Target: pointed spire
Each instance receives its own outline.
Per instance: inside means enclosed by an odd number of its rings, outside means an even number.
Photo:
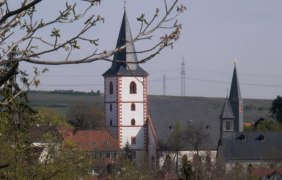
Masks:
[[[136,54],[135,48],[130,28],[129,23],[127,16],[126,9],[124,9],[124,12],[122,21],[118,38],[116,46],[116,48],[119,48],[125,45],[130,42],[132,42],[132,43],[127,46],[122,50],[114,54],[113,62],[111,68],[103,75],[139,75],[146,76],[148,75],[142,68],[141,69],[137,63],[138,61]]]
[[[241,99],[241,95],[239,83],[238,77],[237,75],[236,64],[234,61],[234,68],[232,80],[231,85],[229,99],[232,100],[232,101]]]
[[[232,79],[230,92],[229,97],[229,101],[231,105],[233,112],[236,118],[234,124],[234,130],[237,132],[242,132],[243,130],[243,100],[241,96],[240,86],[239,85],[239,81],[236,68],[236,64],[235,62],[234,67],[233,75]]]

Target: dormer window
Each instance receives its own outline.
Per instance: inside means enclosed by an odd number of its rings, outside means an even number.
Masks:
[[[136,94],[137,91],[136,84],[133,80],[130,84],[130,94]]]
[[[110,82],[109,87],[109,94],[113,94],[113,84],[114,83]]]
[[[134,103],[132,103],[131,106],[131,111],[135,111],[136,107]]]

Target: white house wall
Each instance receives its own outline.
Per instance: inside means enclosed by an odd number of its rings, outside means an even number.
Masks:
[[[207,150],[201,150],[198,152],[199,154],[200,157],[201,155],[203,162],[205,162],[207,155],[210,154],[211,161],[213,164],[216,160],[216,156],[217,152],[216,150],[205,151]],[[169,154],[172,160],[175,162],[176,158],[176,154],[175,152],[161,151],[160,154],[162,155],[159,159],[159,164],[161,168],[163,165],[167,154]],[[197,151],[192,150],[190,151],[180,151],[179,154],[179,163],[181,163],[181,160],[182,156],[186,155],[188,159],[188,161],[191,161],[192,163],[194,155],[198,153],[197,152]]]

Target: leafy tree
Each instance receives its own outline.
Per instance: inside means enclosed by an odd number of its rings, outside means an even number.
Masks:
[[[36,109],[36,114],[34,115],[34,119],[36,119],[36,123],[45,124],[51,124],[57,127],[68,127],[70,126],[63,115],[52,109],[48,108],[38,108],[40,109]]]
[[[184,131],[180,123],[178,122],[176,122],[176,123],[173,129],[172,128],[172,133],[170,135],[167,140],[167,144],[169,145],[169,149],[175,152],[176,154],[176,173],[178,173],[179,159],[179,153],[184,146],[185,145],[184,132]]]
[[[191,179],[193,174],[192,174],[193,172],[191,162],[189,162],[187,156],[185,155],[183,156],[182,157],[182,173],[185,180],[189,180]]]
[[[205,128],[204,128],[203,124],[198,124],[196,125],[188,124],[184,132],[185,139],[193,146],[194,150],[196,150],[198,157],[199,155],[199,146],[205,142],[209,141],[208,140],[208,135],[204,132]]]
[[[68,114],[69,121],[70,120],[75,120],[79,123],[79,127],[83,129],[103,129],[105,125],[105,121],[104,112],[103,108],[100,106],[95,106],[80,102],[69,107]]]
[[[273,100],[272,105],[270,111],[272,113],[272,117],[274,117],[278,122],[282,123],[282,98],[281,96],[277,96],[276,99]]]

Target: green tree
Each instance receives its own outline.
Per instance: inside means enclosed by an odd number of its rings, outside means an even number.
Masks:
[[[191,180],[192,178],[193,173],[192,168],[191,162],[189,162],[187,156],[185,155],[183,156],[182,157],[182,169],[181,173],[182,171],[182,176],[183,176],[185,180]]]
[[[36,109],[36,114],[33,116],[35,120],[36,118],[36,123],[45,124],[51,124],[57,127],[70,127],[70,126],[66,119],[63,115],[52,109],[48,108],[42,108],[44,107]]]
[[[185,144],[184,134],[184,130],[179,122],[176,122],[175,126],[172,128],[172,132],[169,137],[168,136],[167,143],[168,145],[170,150],[174,151],[176,155],[175,157],[176,161],[176,174],[178,174],[179,164],[179,153],[183,148]]]
[[[272,105],[270,109],[270,111],[272,115],[272,117],[276,119],[278,122],[282,123],[282,98],[281,96],[277,96],[276,99],[273,100]]]
[[[79,124],[79,127],[82,129],[103,129],[105,125],[105,120],[103,107],[101,106],[95,106],[87,104],[83,102],[79,102],[69,107],[68,113],[67,115],[69,120],[75,119]]]

